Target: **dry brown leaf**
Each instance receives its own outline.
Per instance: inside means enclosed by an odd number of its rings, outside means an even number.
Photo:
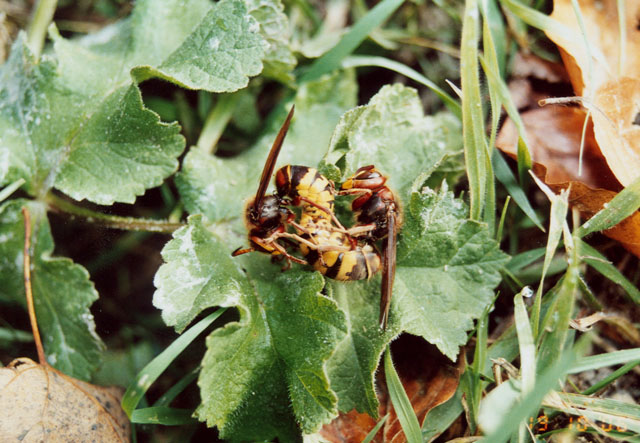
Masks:
[[[592,132],[589,127],[585,136],[585,143],[582,175],[578,176],[579,151],[585,112],[577,108],[561,107],[545,107],[522,113],[521,117],[529,138],[529,147],[534,165],[533,172],[556,192],[570,187],[569,205],[577,208],[585,218],[589,218],[596,213],[620,191],[621,187],[603,160]],[[607,236],[620,242],[628,250],[640,258],[640,213],[637,212],[612,228],[604,232]],[[495,144],[502,150],[516,159],[517,131],[512,121],[507,120],[501,129]]]
[[[592,129],[588,127],[585,136],[582,175],[578,175],[580,143],[582,135],[582,129],[586,114],[583,110],[572,107],[548,106],[521,113],[521,118],[524,124],[528,138],[528,145],[532,160],[546,167],[546,174],[541,177],[548,185],[556,184],[563,184],[567,187],[569,182],[578,181],[593,189],[607,189],[613,191],[621,190],[621,187],[607,166],[594,138]],[[517,129],[512,120],[507,119],[503,125],[496,140],[496,145],[503,151],[516,159],[518,134]]]
[[[532,54],[525,54],[520,52],[515,54],[511,73],[512,77],[519,78],[526,78],[531,77],[551,83],[566,83],[569,81],[566,70],[561,64],[545,60]]]
[[[455,394],[464,366],[464,359],[459,357],[457,366],[451,366],[451,362],[432,345],[417,337],[403,334],[393,345],[392,352],[394,364],[419,422],[422,423],[430,410],[448,400]],[[378,420],[353,410],[346,414],[341,413],[339,417],[321,429],[320,435],[331,442],[349,442],[362,441],[375,426]],[[379,380],[378,398],[380,402],[379,415],[381,417],[389,413],[389,417],[372,442],[386,442],[400,443],[407,442],[396,414],[389,400],[385,383]]]
[[[586,98],[584,105],[591,109],[596,139],[611,169],[620,182],[625,186],[640,176],[640,56],[640,25],[640,0],[628,0],[624,2],[625,12],[626,34],[624,49],[620,42],[616,0],[584,0],[580,2],[580,9],[589,44],[587,48],[571,0],[555,0],[552,17],[572,31],[564,34],[548,30],[547,36],[559,46],[576,94]]]
[[[0,435],[3,441],[44,442],[75,442],[88,441],[111,442],[128,442],[130,437],[130,427],[128,419],[120,406],[122,390],[118,388],[108,388],[97,386],[71,378],[48,366],[40,365],[27,358],[18,358],[4,368],[0,368]]]

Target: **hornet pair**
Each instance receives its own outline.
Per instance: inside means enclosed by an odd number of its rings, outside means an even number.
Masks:
[[[337,193],[332,182],[323,176],[314,168],[296,165],[287,165],[278,170],[275,177],[276,193],[271,195],[265,194],[294,111],[293,106],[274,142],[264,167],[256,196],[248,202],[245,214],[249,232],[250,248],[234,250],[233,256],[255,251],[265,253],[301,264],[310,265],[327,277],[342,281],[369,279],[382,267],[383,271],[380,310],[380,326],[386,329],[395,272],[396,236],[400,219],[400,211],[392,192],[385,184],[387,179],[373,165],[361,167],[343,183]],[[351,207],[355,214],[356,224],[347,230],[334,215],[334,198],[336,193],[340,195],[356,195]],[[304,259],[290,254],[285,245],[299,251]],[[296,222],[296,215],[289,207],[300,207],[300,218]],[[375,246],[382,239],[382,257]]]

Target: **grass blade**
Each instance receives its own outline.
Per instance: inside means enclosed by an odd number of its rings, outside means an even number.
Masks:
[[[5,187],[1,190],[0,191],[0,202],[4,201],[7,198],[14,192],[18,189],[25,183],[25,179],[21,178],[11,183]]]
[[[523,299],[524,290],[514,296],[514,309],[515,323],[520,352],[521,365],[522,393],[525,395],[532,391],[535,384],[536,352],[531,326],[525,305]]]
[[[168,406],[173,400],[178,395],[192,382],[196,379],[199,373],[200,369],[198,366],[196,369],[187,374],[163,394],[153,405],[155,407],[164,407]]]
[[[619,368],[608,376],[593,385],[581,393],[583,395],[589,395],[593,394],[597,392],[601,389],[607,386],[620,377],[630,371],[637,366],[640,365],[640,360],[636,360],[626,364]]]
[[[533,336],[522,293],[529,288],[526,288],[514,297],[514,313],[516,330],[518,338],[520,353],[521,366],[520,370],[522,383],[522,388],[521,395],[523,398],[528,394],[534,391],[536,375],[536,350]],[[526,423],[521,423],[518,429],[518,441],[522,442],[525,441],[526,431]]]
[[[631,300],[640,305],[640,290],[631,282],[604,256],[597,250],[581,240],[578,244],[582,260],[610,280],[619,285],[624,289]]]
[[[477,5],[477,0],[466,0],[463,23],[461,49],[461,74],[463,134],[465,158],[470,191],[470,216],[472,220],[480,221],[482,217],[487,185],[486,154],[485,146],[484,123],[478,66],[478,57],[479,17]]]
[[[385,376],[388,387],[390,398],[408,442],[409,443],[419,443],[423,440],[418,420],[397,373],[393,365],[391,357],[390,348],[387,347],[384,357]]]
[[[566,223],[566,218],[568,210],[568,204],[569,190],[564,190],[558,195],[557,195],[532,173],[532,177],[551,202],[549,231],[543,267],[533,308],[531,321],[533,326],[533,334],[536,339],[539,334],[539,322],[540,310],[542,299],[542,294],[545,276],[548,270],[556,250],[562,237],[563,227]]]
[[[461,107],[458,101],[452,97],[433,82],[418,72],[407,66],[398,62],[383,57],[375,56],[368,56],[352,55],[344,59],[341,66],[345,69],[355,67],[373,66],[385,68],[403,75],[427,87],[440,97],[449,110],[459,118],[461,118]]]
[[[640,177],[620,192],[598,212],[581,226],[577,231],[578,237],[583,237],[593,232],[607,229],[614,226],[637,211],[640,207]]]
[[[558,380],[564,377],[576,358],[577,353],[583,348],[581,342],[569,352],[565,352],[559,355],[559,359],[556,361],[539,376],[533,391],[528,394],[505,414],[502,418],[501,422],[496,426],[494,432],[482,439],[482,442],[491,443],[506,442],[518,428],[521,423],[530,417],[535,415],[547,393],[553,389],[558,384]]]
[[[540,248],[532,249],[518,254],[513,256],[510,260],[504,267],[511,272],[517,272],[523,268],[527,266],[544,256],[546,249],[542,247]]]
[[[625,364],[640,359],[640,348],[633,348],[609,353],[596,355],[592,356],[584,357],[576,361],[571,367],[568,374],[573,374],[581,372],[610,366],[620,364]]]
[[[538,217],[530,204],[526,195],[518,183],[505,160],[497,150],[494,150],[492,154],[493,160],[493,164],[496,177],[505,187],[516,203],[533,223],[537,226],[544,232],[544,229]]]
[[[123,409],[130,418],[134,410],[148,389],[159,376],[184,349],[203,331],[227,309],[222,307],[201,320],[182,334],[168,347],[141,370],[135,380],[131,382],[126,391],[121,402]]]
[[[205,121],[196,145],[210,154],[214,153],[219,139],[231,118],[234,111],[241,96],[240,94],[219,94],[217,98],[217,102],[208,115]]]
[[[580,416],[585,421],[582,423],[578,422],[577,430],[586,430],[588,421],[595,422],[602,422],[629,431],[640,433],[640,406],[611,399],[579,395],[580,394],[558,393],[545,399],[544,406],[552,408],[570,414]],[[580,429],[581,424],[585,429]]]
[[[134,410],[130,420],[134,423],[145,424],[156,424],[168,426],[172,426],[183,425],[196,422],[198,421],[191,417],[194,411],[190,409],[183,409],[164,407],[151,407]]]
[[[298,79],[299,84],[314,80],[325,74],[340,68],[341,63],[344,58],[355,50],[369,34],[373,30],[382,24],[403,2],[403,0],[383,0],[374,7],[347,32],[342,38],[339,43],[313,63]]]
[[[384,424],[388,418],[390,414],[387,414],[378,421],[374,428],[370,431],[362,442],[363,443],[370,443],[374,438],[377,433]]]

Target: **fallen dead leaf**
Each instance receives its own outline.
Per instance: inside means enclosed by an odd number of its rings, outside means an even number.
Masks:
[[[548,185],[555,184],[564,184],[566,188],[569,182],[578,181],[593,189],[607,189],[613,191],[618,191],[622,188],[607,166],[596,142],[590,125],[586,130],[585,139],[582,174],[578,176],[580,145],[583,124],[586,114],[583,110],[575,107],[553,106],[547,106],[522,113],[521,116],[527,133],[529,150],[533,161],[546,167],[546,175],[541,177]],[[518,134],[517,129],[512,120],[508,119],[504,122],[496,141],[496,145],[503,151],[516,159]]]
[[[513,66],[511,72],[512,77],[522,79],[531,77],[536,79],[545,81],[551,83],[568,83],[569,79],[566,70],[561,64],[545,60],[532,54],[526,54],[519,52],[514,57]]]
[[[4,368],[0,368],[0,435],[4,441],[41,442],[77,442],[88,441],[111,442],[128,442],[130,437],[130,424],[124,412],[120,407],[121,389],[96,386],[67,376],[48,366],[38,364],[27,358],[18,358]]]
[[[464,358],[459,358],[456,367],[432,345],[417,337],[403,334],[392,346],[392,352],[394,364],[420,424],[421,424],[430,410],[448,400],[455,394],[464,366]],[[362,441],[379,421],[367,415],[353,410],[348,413],[341,413],[339,417],[321,429],[320,435],[329,442],[347,442]],[[381,376],[378,381],[379,417],[390,414],[384,425],[376,435],[373,442],[390,442],[397,443],[406,442],[406,438],[388,396],[386,386]]]
[[[563,33],[547,30],[547,36],[558,45],[576,94],[585,98],[583,105],[592,111],[595,137],[609,166],[619,181],[626,186],[640,176],[640,56],[640,0],[627,0],[623,2],[625,10],[625,38],[621,41],[618,21],[616,0],[584,0],[579,3],[581,16],[586,30],[587,45],[574,10],[570,0],[555,0],[552,17],[572,31]]]
[[[547,185],[557,193],[570,187],[569,204],[578,209],[584,218],[590,218],[605,206],[622,188],[608,167],[600,152],[591,127],[586,128],[582,174],[578,175],[579,154],[585,111],[579,108],[553,106],[536,109],[522,113],[521,117],[528,135],[529,148],[534,165],[533,170]],[[605,235],[618,241],[629,251],[640,258],[640,213],[636,212],[609,230],[604,231]],[[496,146],[513,158],[517,158],[517,129],[511,120],[506,120],[496,140]]]

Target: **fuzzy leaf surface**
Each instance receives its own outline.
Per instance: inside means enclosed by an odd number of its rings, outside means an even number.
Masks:
[[[99,297],[87,271],[67,258],[52,257],[54,244],[46,214],[46,208],[38,203],[19,199],[7,202],[0,207],[0,296],[1,303],[19,303],[26,306],[23,273],[24,223],[20,207],[27,206],[31,214],[32,222],[32,287],[36,314],[48,361],[53,366],[63,372],[76,378],[87,380],[99,363],[103,345],[95,331],[95,324],[89,307]]]
[[[293,82],[293,77],[292,70],[296,67],[297,61],[290,46],[290,25],[287,15],[283,13],[284,6],[280,0],[246,0],[247,7],[251,16],[255,18],[260,25],[260,33],[265,39],[268,45],[264,58],[264,75],[273,78],[282,82]]]
[[[405,211],[405,222],[398,244],[396,282],[393,307],[397,313],[403,330],[422,337],[439,348],[443,354],[455,361],[460,346],[466,343],[467,333],[473,326],[473,320],[479,318],[494,296],[493,290],[501,280],[499,272],[508,259],[488,232],[486,225],[468,220],[468,209],[462,200],[457,198],[443,186],[438,192],[426,189],[421,193],[414,193]]]
[[[59,36],[55,28],[50,29],[55,50],[37,62],[20,37],[15,43],[10,57],[0,71],[0,185],[22,178],[26,180],[25,189],[32,195],[42,195],[54,186],[77,200],[87,199],[100,204],[131,203],[148,188],[157,186],[178,168],[177,158],[185,146],[177,124],[163,124],[156,114],[144,108],[137,83],[151,77],[158,77],[185,87],[220,92],[234,91],[246,85],[250,76],[261,73],[265,42],[259,32],[259,26],[241,0],[224,0],[215,4],[200,0],[156,2],[145,0],[137,3],[132,16],[83,39],[67,40]]]
[[[213,332],[207,339],[207,348],[199,381],[202,403],[197,412],[198,418],[220,429],[221,437],[243,440],[262,440],[277,437],[284,441],[294,440],[299,432],[297,425],[306,433],[313,432],[337,414],[335,394],[331,391],[324,365],[346,330],[344,315],[338,309],[334,301],[320,294],[324,281],[319,274],[300,271],[279,272],[278,267],[270,266],[266,257],[255,257],[249,277],[237,268],[238,264],[230,255],[220,239],[202,224],[203,216],[191,216],[187,227],[178,230],[163,251],[164,264],[157,274],[154,304],[163,310],[163,318],[181,330],[204,308],[215,305],[237,307],[241,319]]]

